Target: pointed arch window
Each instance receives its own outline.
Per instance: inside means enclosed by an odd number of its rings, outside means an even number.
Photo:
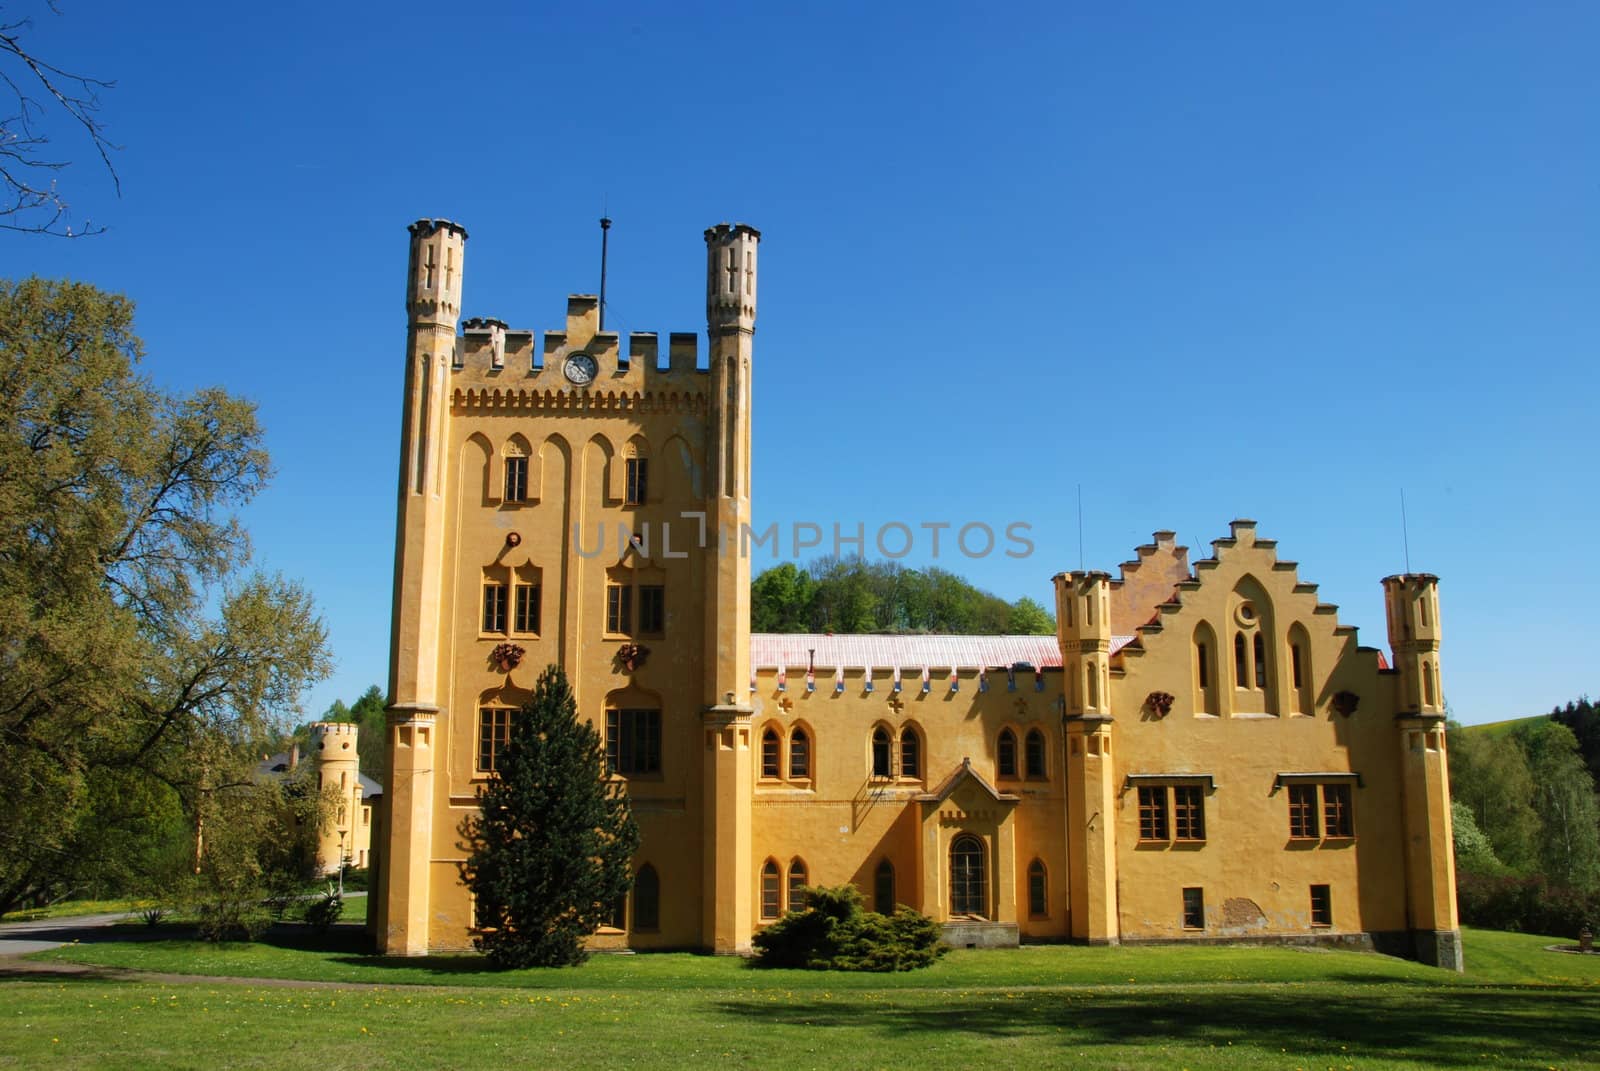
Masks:
[[[951,913],[957,916],[987,917],[987,889],[985,853],[983,842],[973,834],[962,834],[953,840],[950,851],[951,872]]]
[[[1046,749],[1044,735],[1037,728],[1029,731],[1025,739],[1025,773],[1029,779],[1042,779],[1046,777]]]
[[[811,775],[811,764],[810,743],[808,735],[804,728],[796,727],[791,732],[789,744],[789,778],[799,780],[809,779]]]
[[[905,778],[920,779],[922,774],[920,739],[915,729],[908,726],[902,729],[900,736],[900,775]]]
[[[659,928],[660,883],[658,874],[653,865],[647,863],[641,868],[636,876],[633,889],[634,908],[633,913],[634,930],[639,931],[653,931]]]
[[[1254,672],[1255,687],[1261,689],[1267,688],[1267,680],[1265,643],[1263,634],[1258,630],[1253,638]]]
[[[886,779],[892,777],[892,742],[888,731],[880,726],[873,731],[871,749],[872,777]]]
[[[769,859],[763,866],[760,885],[761,895],[760,901],[761,919],[766,920],[776,920],[781,913],[781,875],[778,863]]]
[[[1036,858],[1029,864],[1028,875],[1029,912],[1032,917],[1048,916],[1047,874],[1043,862]]]
[[[896,903],[895,876],[894,868],[891,862],[886,858],[879,863],[874,876],[874,911],[888,916],[894,912]]]
[[[1435,680],[1430,662],[1424,660],[1422,664],[1423,692],[1424,705],[1430,707],[1435,704],[1435,691],[1434,686]]]
[[[1015,734],[1008,728],[1002,730],[999,736],[997,744],[997,772],[999,777],[1008,778],[1013,778],[1017,776],[1017,743]]]
[[[1239,688],[1245,688],[1249,686],[1247,646],[1243,632],[1236,632],[1234,643],[1235,671],[1235,686]]]
[[[805,895],[804,890],[809,883],[808,878],[808,870],[804,861],[797,857],[791,863],[788,870],[787,893],[787,911],[798,911],[804,908]]]
[[[765,779],[778,779],[781,773],[780,756],[781,745],[779,736],[776,730],[769,727],[763,732],[761,746],[761,776]]]

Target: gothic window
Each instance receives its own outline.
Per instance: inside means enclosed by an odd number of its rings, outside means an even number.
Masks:
[[[1029,864],[1028,872],[1029,912],[1031,916],[1039,917],[1048,916],[1047,878],[1045,868],[1041,860],[1035,859]]]
[[[760,910],[762,920],[776,920],[781,912],[781,900],[780,869],[777,862],[769,859],[764,865],[761,874],[761,885]]]
[[[1044,735],[1038,730],[1034,729],[1029,731],[1025,739],[1025,770],[1027,778],[1040,779],[1046,777],[1046,751]]]
[[[808,883],[808,870],[803,860],[796,858],[790,864],[788,874],[787,891],[787,911],[798,911],[803,909],[805,899],[804,890]]]
[[[804,780],[810,778],[811,764],[809,738],[804,728],[797,727],[791,732],[789,744],[789,778],[799,780]]]
[[[900,734],[900,776],[907,778],[918,779],[922,776],[921,769],[920,739],[915,730],[908,726],[903,728]]]
[[[987,892],[984,842],[970,834],[962,834],[953,841],[950,851],[951,865],[951,913],[957,916],[987,917]]]
[[[896,907],[895,875],[893,866],[886,857],[876,868],[874,880],[874,911],[884,915],[891,915]]]
[[[1235,671],[1235,686],[1239,688],[1245,688],[1249,686],[1246,643],[1243,632],[1236,632],[1234,643]]]
[[[653,931],[659,928],[660,883],[658,875],[654,867],[647,863],[638,871],[633,888],[634,912],[634,930],[639,931]]]
[[[1265,646],[1263,634],[1258,630],[1253,639],[1254,670],[1255,687],[1264,689],[1267,685]]]
[[[1013,778],[1017,776],[1017,743],[1015,734],[1008,728],[1002,730],[999,736],[997,744],[997,773],[1000,778]]]
[[[872,777],[886,779],[892,777],[892,742],[888,731],[881,726],[873,730],[871,746],[872,756]]]
[[[766,779],[777,779],[780,775],[780,753],[781,743],[779,735],[775,729],[769,727],[762,733],[761,750],[761,776]]]

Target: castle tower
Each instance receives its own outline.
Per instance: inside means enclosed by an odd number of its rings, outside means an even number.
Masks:
[[[1446,747],[1444,700],[1439,665],[1440,630],[1436,575],[1405,574],[1384,578],[1386,613],[1394,669],[1397,673],[1395,710],[1401,760],[1408,919],[1416,958],[1428,964],[1458,970],[1464,969],[1456,905],[1452,821]]]
[[[1119,940],[1116,885],[1117,857],[1114,820],[1116,803],[1109,687],[1110,621],[1110,576],[1103,572],[1074,572],[1055,576],[1059,649],[1061,648],[1066,749],[1066,814],[1070,933],[1074,938],[1094,944],[1116,944]]]
[[[706,449],[708,483],[706,567],[704,841],[706,848],[704,890],[703,943],[717,953],[747,952],[753,927],[755,893],[751,849],[752,768],[749,652],[750,634],[750,564],[742,543],[750,521],[751,381],[759,232],[745,224],[721,224],[707,230],[707,321],[710,349],[711,403]]]
[[[379,879],[377,932],[380,949],[390,954],[425,954],[428,948],[429,881],[432,835],[435,724],[441,707],[439,633],[433,624],[440,620],[446,531],[444,508],[445,447],[449,432],[448,377],[455,358],[464,266],[465,229],[447,220],[422,220],[412,223],[406,295],[408,326],[397,518],[394,603],[388,716],[390,784],[385,793],[382,826],[389,840]]]
[[[317,857],[319,869],[324,873],[336,873],[342,860],[353,860],[360,819],[362,789],[358,774],[357,727],[352,723],[319,723],[312,724],[312,756],[316,764],[319,789],[325,796],[331,796],[333,809],[319,829]]]

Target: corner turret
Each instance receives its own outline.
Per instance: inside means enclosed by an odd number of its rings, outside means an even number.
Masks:
[[[1399,712],[1426,715],[1444,715],[1444,704],[1439,663],[1440,633],[1437,595],[1438,577],[1430,574],[1401,574],[1387,577],[1383,580],[1389,641],[1395,668],[1400,675],[1396,707]]]

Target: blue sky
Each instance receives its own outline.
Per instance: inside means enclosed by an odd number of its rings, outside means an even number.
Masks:
[[[58,63],[118,82],[103,98],[124,192],[120,200],[68,130],[59,143],[81,161],[61,178],[77,209],[111,229],[93,240],[0,239],[0,274],[70,275],[135,297],[150,376],[174,390],[216,383],[258,402],[278,475],[246,515],[260,564],[306,581],[326,616],[338,669],[304,704],[312,713],[386,678],[408,222],[449,216],[470,229],[463,311],[542,331],[561,328],[566,293],[596,289],[601,205],[613,216],[608,327],[703,332],[703,227],[735,218],[763,229],[754,426],[756,523],[1027,522],[1036,548],[1031,558],[941,556],[939,563],[1006,597],[1048,600],[1050,575],[1078,565],[1077,486],[1083,486],[1085,564],[1112,569],[1156,528],[1173,528],[1200,558],[1235,516],[1252,516],[1371,645],[1384,646],[1380,577],[1405,568],[1399,498],[1407,495],[1411,568],[1440,574],[1446,696],[1469,723],[1539,711],[1595,688],[1600,517],[1592,446],[1600,348],[1600,90],[1592,63],[1600,10],[1585,4],[1119,5],[395,5],[149,6],[61,0],[59,17],[41,8],[30,44]]]

